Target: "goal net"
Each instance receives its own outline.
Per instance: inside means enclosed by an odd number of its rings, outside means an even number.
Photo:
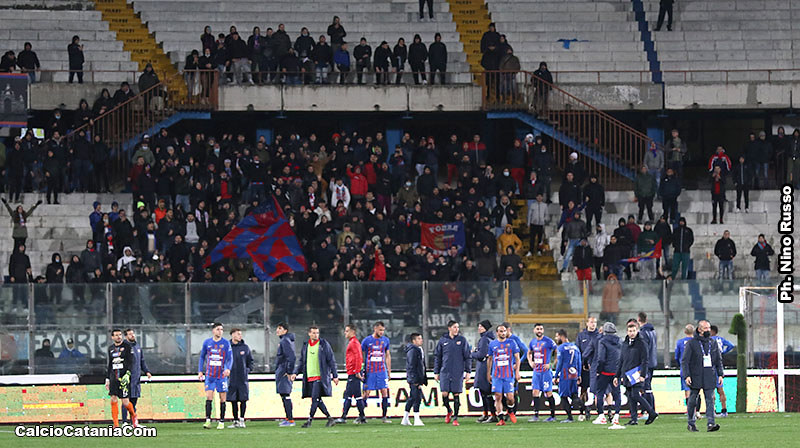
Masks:
[[[777,299],[777,291],[776,287],[742,286],[739,292],[739,308],[747,324],[747,363],[749,375],[769,376],[775,380],[777,393],[777,407],[779,412],[792,411],[800,411],[796,403],[800,395],[800,356],[795,355],[796,342],[800,336],[800,303],[780,303]],[[787,403],[791,405],[787,410]]]

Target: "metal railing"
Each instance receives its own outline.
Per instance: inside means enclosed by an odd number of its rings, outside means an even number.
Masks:
[[[109,148],[112,172],[125,174],[131,163],[130,157],[132,153],[133,146],[141,135],[152,130],[156,125],[179,111],[217,110],[218,104],[217,71],[206,71],[193,73],[175,75],[165,79],[108,110],[72,131],[67,137],[68,145],[74,144],[75,139],[85,138],[91,141],[97,134]],[[181,89],[175,88],[176,84],[186,82],[190,87],[186,95],[180,95]],[[83,131],[85,136],[79,135]]]
[[[569,162],[569,154],[575,151],[582,155],[579,160],[586,172],[598,175],[598,180],[609,188],[617,189],[627,186],[643,161],[644,155],[652,141],[648,136],[553,84],[542,79],[529,72],[511,72],[493,71],[484,73],[482,81],[484,109],[488,111],[525,111],[535,116],[552,128],[550,133],[552,137],[551,150],[558,166],[564,170]],[[656,147],[663,151],[663,147],[657,142]]]
[[[462,332],[473,346],[478,339],[477,324],[485,319],[496,325],[506,319],[514,324],[514,332],[526,341],[532,337],[533,323],[544,323],[548,336],[563,327],[572,336],[581,329],[587,315],[622,325],[643,310],[658,333],[659,366],[676,367],[672,351],[678,338],[683,338],[683,326],[706,318],[719,327],[721,336],[736,341],[727,333],[732,316],[739,311],[739,287],[747,284],[745,280],[721,281],[712,280],[668,281],[631,280],[614,283],[598,281],[555,281],[507,282],[380,282],[230,283],[29,284],[0,286],[0,374],[55,373],[103,374],[110,328],[135,329],[152,371],[161,374],[195,373],[200,345],[210,333],[210,322],[222,322],[227,328],[241,327],[256,359],[257,372],[271,371],[278,343],[273,331],[277,323],[285,322],[301,341],[309,325],[317,325],[333,346],[337,359],[342,359],[345,345],[341,327],[348,322],[357,325],[359,337],[369,334],[375,321],[383,321],[393,349],[398,351],[410,333],[421,331],[426,340],[425,353],[431,357],[437,340],[446,330],[448,320],[460,321]],[[777,349],[773,330],[775,326],[774,297],[752,302],[753,318],[748,322],[754,334],[750,368],[771,368]],[[800,330],[800,307],[786,309],[787,338]],[[35,353],[47,337],[56,358]],[[81,356],[59,356],[70,338]],[[791,350],[786,359],[786,366],[800,366],[800,357]],[[727,366],[735,365],[735,355],[725,357]],[[788,338],[787,345],[798,346]]]

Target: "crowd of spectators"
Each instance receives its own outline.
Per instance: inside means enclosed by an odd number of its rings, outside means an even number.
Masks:
[[[437,73],[441,84],[446,84],[447,49],[438,32],[427,46],[419,34],[415,34],[409,46],[401,36],[392,48],[387,41],[383,41],[374,48],[362,36],[356,45],[345,41],[347,33],[338,16],[334,16],[325,33],[314,38],[306,27],[302,28],[294,42],[281,23],[275,31],[269,26],[264,33],[256,26],[248,37],[241,35],[235,26],[231,26],[228,34],[220,33],[215,36],[210,26],[206,26],[200,40],[202,49],[192,51],[186,58],[184,71],[190,90],[198,95],[201,88],[203,70],[219,70],[220,82],[260,84],[282,83],[291,84],[328,84],[337,80],[341,84],[356,82],[363,85],[374,74],[375,84],[401,84],[408,66],[415,84],[434,84]]]

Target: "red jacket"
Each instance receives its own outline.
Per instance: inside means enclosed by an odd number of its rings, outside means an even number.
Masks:
[[[360,372],[363,364],[362,348],[360,343],[356,337],[352,337],[348,343],[346,351],[346,370],[348,375],[356,374]]]
[[[368,190],[368,183],[366,178],[363,174],[354,172],[348,168],[347,173],[350,178],[350,191],[351,195],[356,196],[365,196]]]
[[[363,174],[365,175],[368,185],[373,185],[377,183],[376,165],[372,163],[366,163],[363,168]]]
[[[374,268],[369,272],[368,280],[381,281],[386,281],[387,277],[386,278],[386,273],[385,264],[380,260],[376,253]]]

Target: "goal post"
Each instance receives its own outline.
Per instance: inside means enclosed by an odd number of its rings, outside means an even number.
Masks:
[[[778,412],[786,412],[786,376],[785,353],[786,348],[785,339],[785,304],[777,300],[777,287],[751,286],[742,286],[739,290],[739,310],[745,318],[748,330],[747,347],[747,360],[748,368],[765,368],[775,372],[777,387],[777,406]],[[758,359],[756,353],[761,355]],[[774,360],[771,353],[775,354]],[[796,292],[799,287],[795,286]]]

